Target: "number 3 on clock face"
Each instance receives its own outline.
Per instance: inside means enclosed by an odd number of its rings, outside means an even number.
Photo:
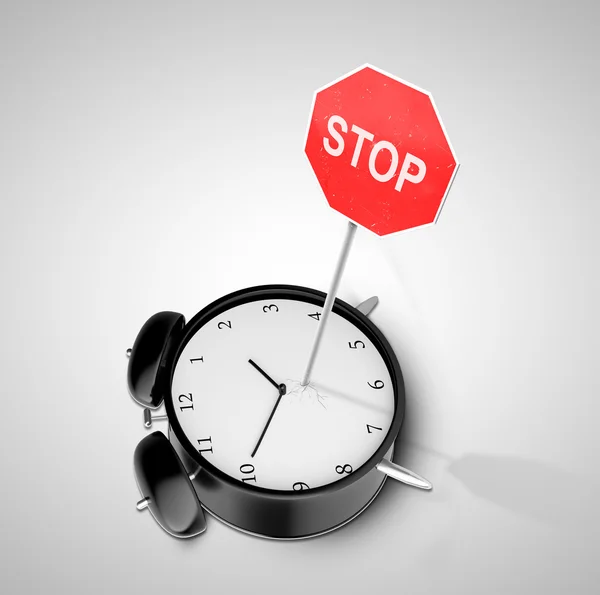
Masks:
[[[190,322],[174,361],[171,390],[166,399],[174,431],[185,449],[203,466],[236,480],[245,486],[292,493],[321,488],[363,473],[378,463],[398,432],[404,409],[404,394],[399,394],[398,387],[402,385],[399,367],[388,343],[363,316],[337,304],[329,320],[309,386],[301,387],[300,381],[322,312],[323,300],[303,290],[251,288],[232,295],[201,312]]]

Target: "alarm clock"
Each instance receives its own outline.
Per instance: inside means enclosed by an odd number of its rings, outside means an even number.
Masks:
[[[133,400],[144,407],[145,426],[162,417],[168,421],[168,436],[156,431],[141,440],[134,453],[135,477],[143,497],[137,509],[149,509],[161,527],[175,537],[190,537],[202,533],[206,527],[204,511],[234,528],[258,536],[279,539],[300,539],[319,535],[343,526],[365,510],[382,488],[388,476],[421,489],[431,489],[431,484],[420,476],[391,462],[394,446],[405,414],[405,393],[401,367],[387,339],[368,317],[377,297],[355,307],[336,297],[309,384],[301,384],[302,372],[322,314],[326,295],[316,289],[287,285],[268,285],[247,288],[224,296],[204,308],[186,324],[183,315],[165,311],[152,316],[141,329],[129,354],[128,383]],[[158,417],[151,414],[164,403],[166,415]]]

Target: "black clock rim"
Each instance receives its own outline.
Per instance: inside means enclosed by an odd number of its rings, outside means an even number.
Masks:
[[[171,389],[173,375],[181,353],[196,331],[224,311],[241,304],[266,299],[294,299],[307,302],[323,307],[326,296],[324,292],[311,288],[294,285],[277,284],[254,286],[235,291],[217,299],[197,313],[183,328],[177,340],[172,343],[161,364],[164,374],[164,401],[170,425],[176,437],[186,452],[202,469],[235,488],[280,499],[311,497],[345,488],[360,479],[375,467],[383,458],[399,434],[405,414],[405,394],[404,383],[400,365],[391,346],[381,331],[365,315],[343,300],[336,298],[332,311],[359,327],[375,345],[384,361],[392,379],[395,407],[394,415],[388,433],[378,448],[368,460],[351,474],[325,485],[300,491],[271,489],[247,484],[237,480],[215,466],[198,452],[187,437],[176,416]]]

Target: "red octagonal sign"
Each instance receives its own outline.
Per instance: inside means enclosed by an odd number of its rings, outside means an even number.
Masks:
[[[330,206],[349,218],[381,236],[432,223],[436,221],[457,169],[458,164],[430,94],[367,64],[316,92],[306,142],[305,151]]]

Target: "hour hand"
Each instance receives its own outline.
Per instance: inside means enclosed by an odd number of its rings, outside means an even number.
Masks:
[[[286,388],[284,384],[278,384],[261,368],[251,359],[248,359],[249,363],[260,373],[281,393],[285,394]]]

